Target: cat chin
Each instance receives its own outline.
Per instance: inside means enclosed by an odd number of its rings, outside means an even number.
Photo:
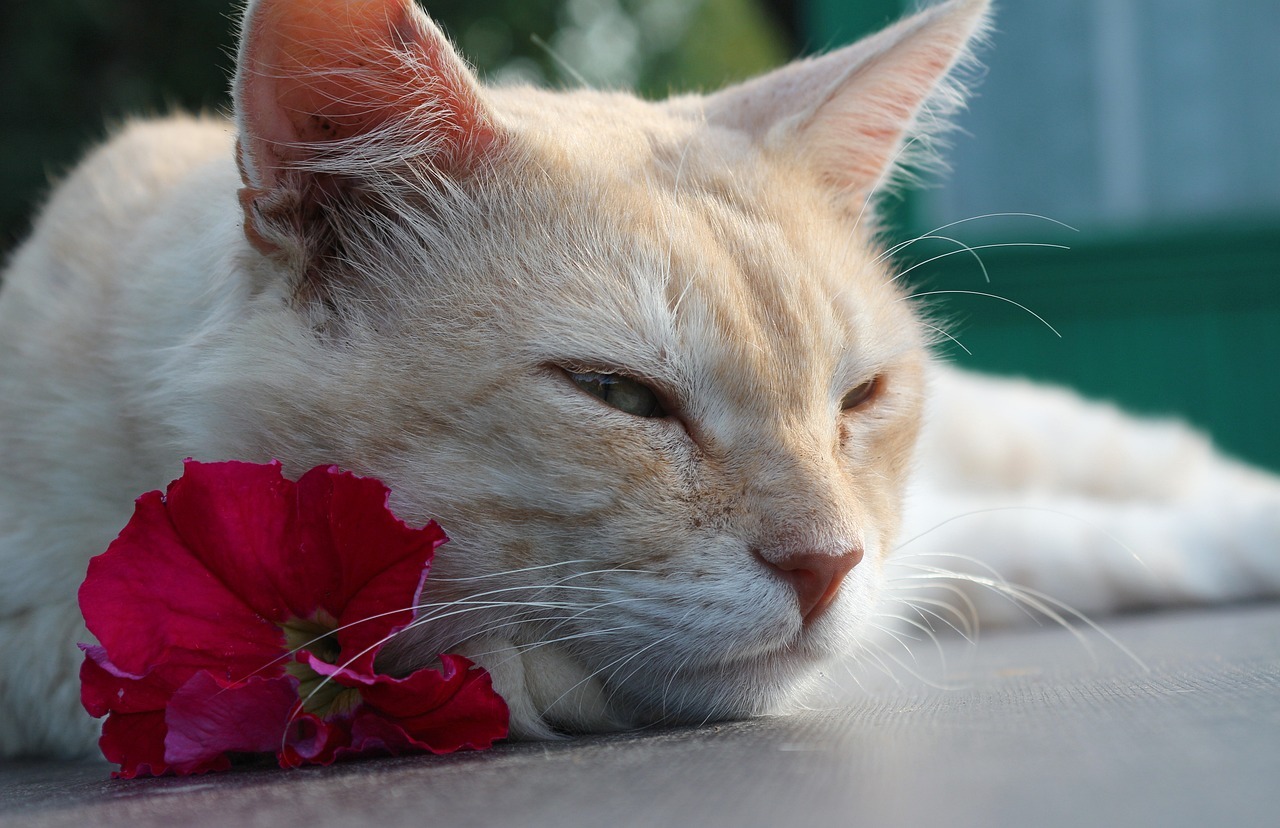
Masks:
[[[827,659],[814,656],[779,655],[701,669],[670,682],[665,674],[658,675],[654,681],[630,684],[616,694],[632,713],[639,725],[650,727],[704,724],[717,721],[738,720],[785,712],[813,685]]]
[[[473,659],[491,673],[495,688],[510,708],[510,736],[516,740],[556,739],[575,734],[610,732],[741,719],[784,712],[813,682],[831,655],[824,646],[802,645],[760,656],[675,671],[654,667],[625,676],[623,681],[612,684],[565,652],[547,646],[522,652],[513,642],[486,638],[471,640],[463,650],[474,653]]]

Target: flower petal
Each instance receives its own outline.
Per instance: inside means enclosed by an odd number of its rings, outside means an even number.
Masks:
[[[105,720],[99,743],[100,749],[107,760],[120,766],[120,770],[113,773],[114,777],[130,779],[140,776],[161,776],[171,771],[164,759],[164,740],[166,729],[163,711],[153,711],[147,713],[125,714],[112,714]]]
[[[203,671],[195,675],[173,694],[165,712],[165,722],[169,730],[164,739],[164,759],[177,772],[182,774],[195,772],[229,753],[276,753],[284,747],[291,714],[298,706],[297,680],[289,676],[267,679],[254,677],[239,683],[222,681],[210,673]]]
[[[401,680],[380,676],[363,695],[367,704],[398,723],[417,744],[437,753],[453,752],[462,748],[482,749],[507,736],[509,713],[506,703],[493,689],[490,675],[461,656],[446,654],[439,656],[443,666],[440,671],[428,669],[420,670]]]
[[[336,758],[344,758],[349,755],[402,755],[407,753],[440,752],[445,751],[433,751],[430,745],[417,742],[396,722],[374,712],[362,711],[356,715],[350,725],[351,736],[350,744],[335,751]]]
[[[141,676],[160,662],[200,667],[220,664],[237,679],[271,663],[283,650],[283,632],[262,618],[195,556],[171,524],[162,495],[156,491],[139,497],[132,519],[107,550],[90,561],[87,579],[79,590],[80,606],[88,627],[110,654],[111,662],[126,673]]]
[[[185,768],[173,768],[166,759],[165,743],[168,732],[165,710],[171,696],[191,675],[191,668],[165,666],[159,667],[141,676],[129,675],[111,663],[103,647],[80,645],[86,656],[80,672],[82,703],[91,716],[98,717],[107,716],[98,745],[106,758],[121,766],[113,775],[122,778],[163,775],[171,772],[192,773],[229,768],[229,762],[222,757],[214,756]]]
[[[280,766],[284,768],[298,767],[305,764],[329,765],[333,763],[338,756],[339,751],[345,750],[351,740],[346,721],[328,722],[315,715],[303,713],[292,722],[285,746],[277,755]]]
[[[93,716],[106,716],[101,744],[105,756],[121,765],[120,775],[195,773],[229,767],[232,753],[274,753],[282,766],[329,763],[342,756],[361,752],[451,751],[463,747],[487,747],[507,733],[508,710],[485,673],[458,656],[441,656],[442,670],[420,670],[402,680],[374,673],[375,655],[388,637],[413,621],[434,550],[448,538],[434,522],[419,530],[408,527],[387,508],[389,492],[383,484],[329,467],[314,468],[295,484],[282,476],[279,464],[187,462],[184,474],[162,495],[156,491],[138,498],[133,518],[105,553],[93,559],[79,594],[83,615],[102,646],[83,645],[82,703]],[[311,713],[301,711],[299,678],[285,673],[286,663],[297,660],[331,682],[329,695],[316,695]],[[321,660],[305,645],[296,654],[287,649],[299,636],[320,636]],[[323,636],[337,622],[334,638]]]
[[[387,506],[390,491],[379,481],[317,466],[298,480],[300,545],[314,565],[337,576],[327,588],[314,593],[323,609],[339,621],[338,641],[342,651],[339,662],[361,672],[371,672],[374,657],[387,636],[411,623],[435,549],[448,539],[435,522],[416,530],[399,521]]]
[[[228,756],[219,754],[181,768],[170,765],[165,759],[165,742],[168,731],[163,710],[144,713],[127,714],[113,713],[105,720],[99,744],[105,758],[121,767],[112,777],[129,779],[170,774],[187,775],[224,770],[232,766]]]
[[[314,614],[318,597],[332,581],[324,561],[316,562],[297,548],[297,525],[300,518],[295,484],[283,477],[280,463],[258,464],[232,461],[207,464],[187,459],[182,476],[169,485],[166,496],[167,511],[182,542],[205,567],[255,613],[278,625],[292,617],[307,618]]]
[[[352,750],[362,750],[357,733],[380,733],[379,738],[391,738],[386,747],[400,744],[400,750],[412,748],[438,753],[449,753],[463,748],[482,749],[507,736],[509,713],[505,701],[493,690],[490,675],[462,656],[448,654],[440,656],[441,669],[423,668],[402,679],[384,675],[363,674],[326,663],[308,654],[304,654],[307,663],[318,673],[342,685],[359,689],[363,703],[354,716],[359,723],[367,716],[374,715],[395,723],[410,742],[401,744],[383,728],[364,723],[359,731],[352,724]]]
[[[104,648],[82,646],[87,655],[80,672],[82,705],[95,718],[109,715],[103,726],[99,746],[107,760],[121,765],[115,776],[133,778],[138,775],[161,775],[169,769],[163,759],[165,729],[163,709],[167,696],[166,689],[147,682],[145,677],[135,677],[120,673],[107,659]]]
[[[99,646],[80,645],[87,658],[80,671],[82,704],[92,717],[99,718],[110,713],[137,713],[163,710],[172,692],[189,678],[192,671],[188,668],[173,668],[153,670],[142,676],[126,673],[110,662],[105,649]]]

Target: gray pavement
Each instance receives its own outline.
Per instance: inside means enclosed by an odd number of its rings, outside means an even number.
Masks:
[[[927,642],[920,650],[928,657],[895,669],[901,683],[833,672],[827,693],[810,711],[773,719],[551,743],[504,745],[486,753],[376,760],[291,772],[263,769],[181,779],[110,781],[106,764],[0,763],[0,827],[52,826],[363,826],[608,826],[923,826],[1280,826],[1280,604],[1114,619],[1106,628],[1145,662],[1147,670],[1095,634],[1081,641],[1059,628],[986,635],[975,647],[958,640],[944,643],[945,672]]]

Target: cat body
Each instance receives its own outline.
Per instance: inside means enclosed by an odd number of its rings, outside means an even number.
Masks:
[[[930,332],[876,244],[867,203],[892,172],[909,131],[948,93],[947,78],[986,24],[986,0],[952,0],[857,45],[715,94],[651,103],[616,93],[481,88],[435,26],[407,0],[259,0],[248,4],[236,86],[236,120],[180,118],[132,124],[94,154],[53,193],[31,237],[11,260],[0,297],[0,701],[0,754],[91,751],[97,726],[78,709],[78,641],[89,641],[74,600],[88,557],[103,550],[129,517],[133,498],[176,477],[183,458],[281,460],[290,475],[330,463],[385,481],[396,513],[412,525],[436,518],[453,538],[434,561],[421,625],[388,644],[382,666],[403,671],[455,650],[486,666],[511,707],[513,735],[528,737],[750,715],[785,708],[832,656],[856,651],[900,594],[893,569],[960,550],[1088,612],[1186,600],[1224,600],[1276,593],[1279,486],[1269,477],[1218,457],[1204,440],[1176,424],[1143,424],[1061,392],[963,375],[929,361]],[[1037,509],[1000,522],[962,522],[913,538],[949,518],[1011,503]],[[972,578],[957,580],[989,619],[1008,617],[1010,604]],[[621,382],[655,406],[640,412],[598,392]],[[1069,532],[1047,531],[1044,510],[1077,516]],[[922,427],[924,480],[906,494]]]

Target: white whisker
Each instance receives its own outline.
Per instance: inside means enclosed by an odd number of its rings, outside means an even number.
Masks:
[[[905,579],[917,579],[921,580],[944,579],[970,583],[988,588],[1011,601],[1016,606],[1033,610],[1072,633],[1092,656],[1093,650],[1088,640],[1068,618],[1089,628],[1130,659],[1145,672],[1149,672],[1149,667],[1130,649],[1087,616],[1069,605],[1038,590],[1023,586],[1010,584],[1002,580],[946,570],[940,568],[918,565],[919,573],[912,575],[899,576]]]
[[[589,563],[595,563],[590,559],[577,559],[562,561],[554,563],[471,576],[448,578],[444,577],[430,576],[428,583],[461,582],[490,579],[504,576],[522,574],[570,565]]]
[[[914,679],[931,688],[946,691],[958,690],[960,686],[939,683],[929,679],[896,656],[876,641],[868,639],[864,642],[864,653],[866,646],[874,647],[878,653],[891,661],[895,666],[904,671]],[[914,660],[914,654],[900,639],[894,638]],[[886,673],[897,682],[901,684],[896,677],[892,675],[892,671],[885,666]],[[881,630],[892,635],[890,631],[880,627]],[[874,654],[868,653],[871,657],[876,658]],[[880,661],[881,665],[884,666],[884,662]]]
[[[939,235],[923,235],[888,249],[873,261],[877,264],[895,252],[917,242],[930,239],[948,241],[957,245],[962,249],[951,252],[956,253],[967,251],[972,254],[980,268],[986,283],[990,284],[991,280],[988,270],[981,257],[977,252],[977,248],[972,247],[957,239],[951,237]],[[896,276],[895,281],[901,276],[913,268],[909,268]],[[942,256],[927,261],[935,261]]]
[[[978,624],[977,614],[966,616],[954,606],[943,601],[917,596],[900,598],[911,609],[923,616],[931,617],[952,630],[958,635],[970,643],[976,643],[976,635]]]
[[[1019,247],[1047,248],[1051,249],[1070,250],[1070,246],[1053,243],[1021,242],[1006,242],[1004,243],[992,243],[974,246],[965,245],[962,249],[949,251],[915,263],[899,272],[893,277],[893,281],[898,281],[908,274],[917,269],[940,260],[964,253],[976,254],[975,251],[991,249]],[[984,264],[983,271],[986,275],[986,269]]]
[[[1077,228],[1059,220],[1039,214],[1027,212],[1018,212],[997,212],[983,214],[949,222],[934,228],[921,235],[909,240],[894,245],[875,261],[879,262],[898,251],[920,240],[931,238],[937,238],[936,234],[956,226],[987,219],[1005,217],[1023,217],[1039,219],[1059,226],[1073,232],[1080,232]]]
[[[936,290],[917,292],[905,297],[899,301],[919,299],[930,296],[952,294],[974,295],[999,300],[1018,307],[1038,320],[1056,336],[1062,339],[1062,334],[1041,316],[1020,303],[1000,295],[977,291],[949,289]]]
[[[550,45],[535,33],[530,35],[530,40],[547,54],[570,78],[574,80],[583,88],[591,89],[591,83]]]
[[[960,348],[969,356],[973,356],[973,353],[956,337],[943,329],[921,320],[919,324],[939,334],[952,342]]]
[[[862,221],[878,193],[892,178],[897,173],[899,163],[913,146],[922,141],[922,136],[917,135],[904,142],[894,155],[889,164],[885,166],[869,190],[854,221],[850,235],[851,239],[861,227]]]

